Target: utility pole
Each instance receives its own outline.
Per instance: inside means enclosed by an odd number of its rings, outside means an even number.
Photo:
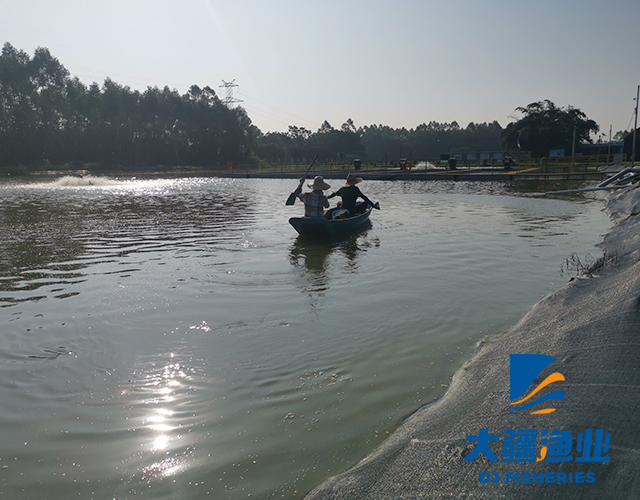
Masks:
[[[640,85],[638,85],[636,101],[635,114],[635,121],[633,134],[632,149],[632,153],[631,168],[634,168],[635,155],[636,147],[636,135],[638,116],[638,101],[640,97]]]
[[[573,167],[575,160],[575,145],[576,129],[576,125],[574,121],[573,131],[572,144],[572,167]]]
[[[221,83],[220,88],[226,88],[226,96],[223,102],[227,107],[231,107],[231,105],[236,103],[243,102],[242,100],[233,97],[233,88],[240,86],[235,83],[235,79],[230,82],[225,82],[227,81],[222,80],[222,85]]]
[[[611,150],[612,132],[612,124],[610,124],[609,139],[608,145],[607,160],[607,165],[609,164],[611,156]]]

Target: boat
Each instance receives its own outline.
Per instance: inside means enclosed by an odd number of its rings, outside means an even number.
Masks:
[[[300,235],[326,238],[345,234],[356,230],[369,220],[372,208],[369,204],[365,212],[349,217],[332,219],[322,218],[298,217],[290,218],[289,222]]]

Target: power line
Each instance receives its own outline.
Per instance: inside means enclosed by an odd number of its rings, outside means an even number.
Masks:
[[[265,108],[270,108],[264,110],[263,115],[268,112],[268,116],[277,121],[291,125],[292,123],[301,124],[311,127],[315,126],[316,120],[294,114],[281,108],[263,101],[250,94],[245,91],[241,91],[240,94],[249,99],[245,102],[255,109],[259,105]]]

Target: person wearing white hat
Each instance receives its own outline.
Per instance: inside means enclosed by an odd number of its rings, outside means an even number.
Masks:
[[[317,218],[324,217],[324,208],[329,208],[329,201],[322,191],[329,189],[330,185],[325,182],[322,176],[316,176],[313,181],[308,184],[308,186],[313,192],[301,193],[302,187],[306,177],[302,178],[298,187],[295,192],[296,196],[302,200],[305,206],[305,217],[315,217]]]
[[[340,208],[348,210],[351,215],[354,215],[365,211],[367,206],[370,205],[374,208],[380,209],[379,203],[372,202],[367,196],[366,197],[356,185],[364,179],[357,177],[352,174],[347,175],[346,184],[326,198],[332,198],[339,195],[342,199],[342,202]],[[357,198],[362,198],[364,202],[357,203]]]

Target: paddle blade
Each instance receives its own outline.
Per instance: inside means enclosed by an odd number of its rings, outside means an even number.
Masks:
[[[292,192],[289,196],[286,201],[286,205],[294,205],[296,199],[296,195],[295,192]]]

